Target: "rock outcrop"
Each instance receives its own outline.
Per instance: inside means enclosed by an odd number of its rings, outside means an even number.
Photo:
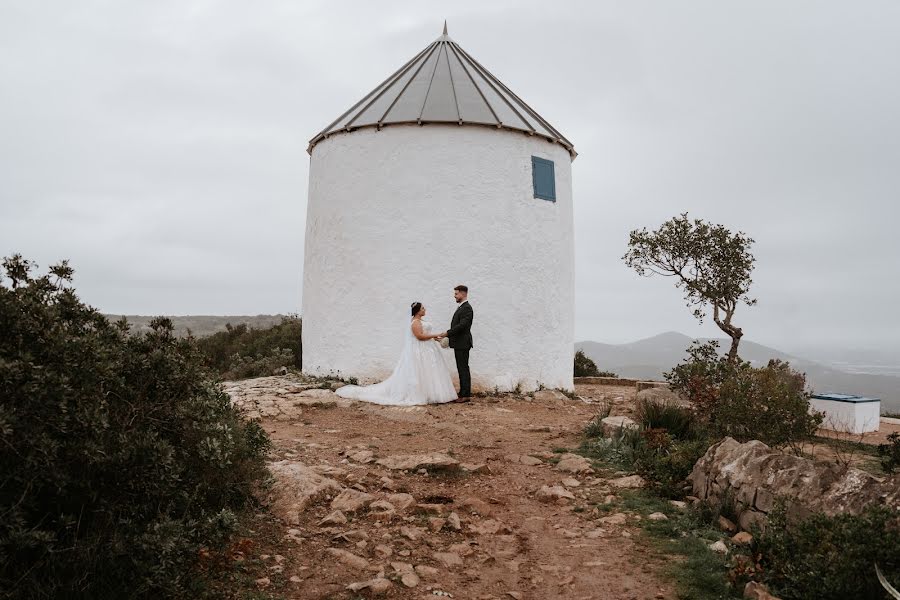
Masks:
[[[900,511],[900,478],[880,478],[852,467],[846,468],[776,451],[759,441],[740,443],[729,437],[712,446],[696,464],[688,480],[692,483],[694,496],[714,505],[728,501],[734,503],[735,512],[739,515],[739,527],[745,531],[755,525],[764,527],[769,513],[775,507],[777,499],[782,498],[786,504],[788,518],[798,519],[815,512],[833,515],[846,513],[857,514],[870,504],[881,504],[895,507]]]
[[[268,464],[274,479],[272,511],[280,518],[291,524],[299,523],[299,515],[310,504],[331,493],[339,492],[343,487],[334,480],[324,476],[315,468],[304,465],[298,462],[284,461],[279,461]]]

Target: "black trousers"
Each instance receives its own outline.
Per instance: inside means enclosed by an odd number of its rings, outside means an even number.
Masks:
[[[456,363],[459,376],[460,386],[459,397],[467,397],[471,396],[471,380],[469,366],[469,358],[470,348],[455,348],[454,350]]]

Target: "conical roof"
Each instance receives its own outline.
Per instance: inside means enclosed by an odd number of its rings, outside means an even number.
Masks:
[[[487,126],[518,131],[542,137],[566,147],[573,159],[576,155],[573,144],[448,36],[445,22],[443,35],[420,52],[331,124],[309,141],[309,153],[318,142],[334,134],[366,127],[380,128],[397,124],[419,124],[434,123]]]

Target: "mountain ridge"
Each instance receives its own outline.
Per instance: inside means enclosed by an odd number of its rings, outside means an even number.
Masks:
[[[778,359],[789,362],[794,369],[806,373],[808,386],[816,392],[841,392],[876,397],[882,399],[882,412],[892,412],[900,410],[900,377],[893,376],[846,372],[827,364],[814,361],[747,340],[741,340],[739,352],[741,358],[756,366],[763,366],[771,359]],[[647,379],[662,379],[664,373],[687,358],[686,350],[695,339],[675,331],[669,331],[657,335],[623,344],[610,344],[586,340],[575,343],[575,350],[581,350],[603,370],[613,371],[623,377]],[[715,338],[698,338],[702,342],[714,339],[720,343],[720,350],[724,353],[730,345],[730,340]]]

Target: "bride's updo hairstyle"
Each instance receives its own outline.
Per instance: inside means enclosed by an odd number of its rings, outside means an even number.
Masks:
[[[411,305],[411,316],[415,316],[421,309],[422,307],[422,303],[420,302],[413,302]]]

